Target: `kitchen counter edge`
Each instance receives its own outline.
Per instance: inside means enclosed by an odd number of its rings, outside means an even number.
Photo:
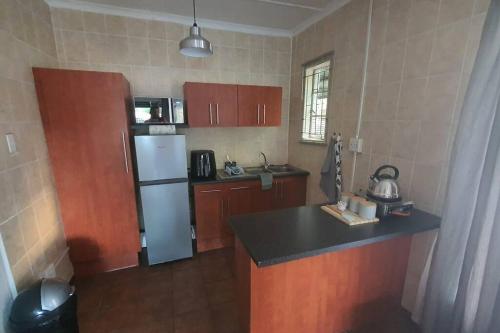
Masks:
[[[232,229],[245,248],[247,252],[258,268],[284,263],[295,260],[306,258],[337,251],[359,247],[404,236],[408,236],[419,233],[437,229],[440,227],[441,218],[426,212],[415,209],[413,212],[411,223],[405,227],[404,217],[387,217],[375,225],[371,224],[355,226],[348,226],[335,218],[321,210],[321,205],[314,205],[267,212],[238,216],[231,218],[229,222]],[[257,237],[252,240],[252,235],[242,235],[242,230],[238,227],[251,222],[252,219],[263,219],[267,215],[267,220],[262,223],[269,223],[272,219],[275,223],[287,223],[282,221],[291,221],[298,210],[304,210],[304,209],[317,211],[323,222],[327,220],[336,228],[357,232],[364,229],[376,227],[381,225],[387,229],[385,232],[377,233],[363,232],[361,237],[351,240],[338,240],[334,241],[328,246],[319,246],[316,248],[304,250],[296,249],[291,250],[290,253],[273,255],[268,254],[264,255],[257,253],[255,246],[259,244],[261,245],[263,240],[258,237],[260,230],[256,232]],[[276,224],[269,228],[276,230]],[[391,228],[391,222],[397,228]],[[287,243],[281,239],[280,242]]]

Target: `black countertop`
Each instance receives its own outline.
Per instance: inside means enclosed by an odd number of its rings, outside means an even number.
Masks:
[[[240,240],[257,266],[262,267],[345,249],[357,247],[406,235],[413,234],[439,228],[441,219],[431,214],[418,210],[413,210],[412,215],[408,217],[398,217],[392,216],[382,219],[379,223],[354,226],[348,226],[329,214],[321,210],[320,205],[314,205],[274,211],[232,217],[229,222],[235,234]]]
[[[190,183],[193,185],[210,184],[214,184],[219,183],[240,181],[255,180],[259,179],[259,176],[255,174],[247,174],[235,176],[228,176],[223,169],[218,169],[217,174],[215,179],[203,180],[190,179]],[[306,176],[310,174],[308,171],[289,165],[292,170],[291,171],[283,172],[273,173],[273,177],[276,178],[292,176]]]

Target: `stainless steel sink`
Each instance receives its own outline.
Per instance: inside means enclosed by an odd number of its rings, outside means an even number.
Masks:
[[[246,174],[255,175],[257,175],[263,173],[268,173],[272,171],[270,170],[266,170],[262,167],[246,167],[248,168],[244,168]]]
[[[267,169],[273,173],[282,173],[294,171],[294,168],[293,168],[288,165],[270,165]]]

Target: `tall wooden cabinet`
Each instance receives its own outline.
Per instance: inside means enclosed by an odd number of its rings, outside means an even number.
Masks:
[[[128,83],[122,74],[36,68],[33,70],[41,114],[60,204],[60,208],[66,236],[70,250],[70,257],[74,266],[76,275],[85,275],[137,265],[140,247],[138,229],[137,214],[129,140],[127,110],[133,105]]]

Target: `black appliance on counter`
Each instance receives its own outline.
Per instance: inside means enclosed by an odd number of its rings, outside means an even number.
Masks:
[[[191,179],[202,180],[208,180],[216,178],[216,165],[214,151],[210,150],[192,150],[191,153],[191,166],[190,171],[191,175]]]

